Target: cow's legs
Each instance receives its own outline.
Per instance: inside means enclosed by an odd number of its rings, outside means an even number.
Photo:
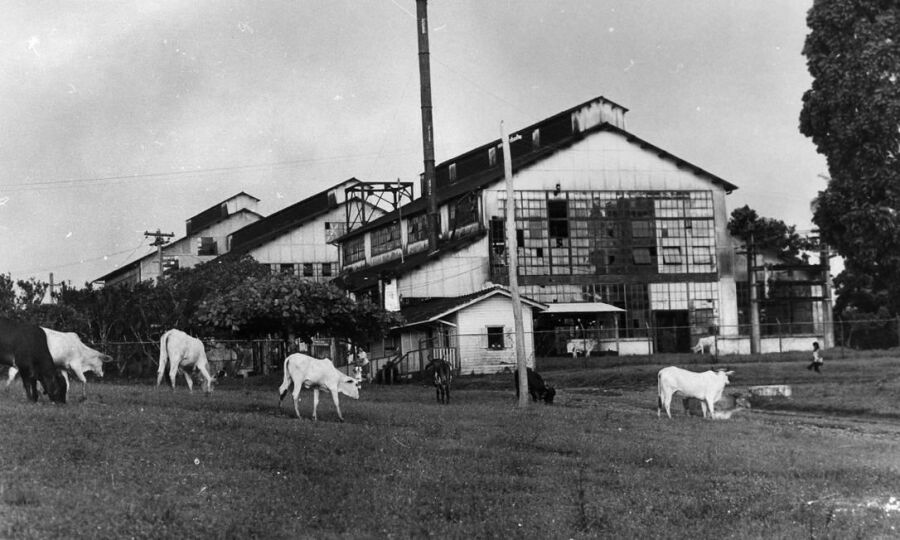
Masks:
[[[295,383],[294,389],[292,395],[294,403],[295,413],[298,419],[301,418],[299,410],[300,396],[301,385]]]
[[[664,409],[667,415],[667,417],[671,419],[671,414],[670,409],[671,405],[672,393],[664,391],[661,391],[659,395],[658,410],[658,418],[660,415],[660,408]]]
[[[319,391],[318,387],[313,387],[313,420],[317,422],[317,408],[319,401]]]
[[[12,366],[9,368],[6,386],[8,389],[13,382],[18,372],[17,368],[16,368]]]
[[[78,379],[82,384],[82,401],[87,399],[86,393],[86,389],[87,383],[85,376],[82,370],[77,368],[73,368],[73,372]],[[63,375],[66,380],[67,386],[67,393],[68,391],[68,377],[65,371],[63,371]]]
[[[704,416],[705,418],[708,411],[709,418],[712,419],[714,411],[714,401],[710,398],[706,398],[704,401],[706,405],[704,409]]]
[[[339,398],[338,393],[335,389],[335,391],[331,392],[332,399],[334,403],[338,415],[339,421],[344,422],[340,408],[339,403]]]
[[[182,373],[184,377],[190,393],[194,392],[193,391],[193,378],[191,373],[187,370],[181,370],[181,374]],[[174,382],[174,377],[173,380]]]

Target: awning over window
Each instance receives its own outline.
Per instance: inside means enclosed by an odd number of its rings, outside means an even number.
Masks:
[[[624,312],[625,310],[612,305],[600,302],[574,302],[570,303],[552,303],[548,304],[548,308],[539,314],[558,314],[581,313],[601,313]]]

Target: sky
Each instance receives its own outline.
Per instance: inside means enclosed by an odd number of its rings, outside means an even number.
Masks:
[[[0,234],[0,273],[69,282],[77,288],[153,250],[143,232],[160,229],[184,237],[187,219],[243,190],[261,200],[258,209],[265,216],[344,180],[417,182],[423,167],[415,0],[204,0],[78,1],[6,0],[0,24]],[[628,131],[740,187],[727,198],[728,212],[747,203],[762,216],[781,219],[803,231],[811,229],[810,200],[825,187],[826,161],[797,129],[802,96],[811,83],[802,52],[810,0],[432,0],[428,3],[430,59],[436,160],[440,162],[500,137],[501,120],[509,133],[601,95],[629,109],[626,119]]]

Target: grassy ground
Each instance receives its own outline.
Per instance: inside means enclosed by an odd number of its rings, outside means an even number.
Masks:
[[[822,375],[805,370],[805,361],[736,363],[732,392],[756,384],[792,384],[794,397],[760,404],[725,421],[716,422],[678,415],[672,420],[656,419],[655,376],[659,364],[547,371],[544,378],[559,389],[556,405],[516,410],[511,375],[459,378],[449,406],[436,405],[433,389],[415,385],[363,388],[360,401],[342,399],[345,424],[339,424],[327,394],[319,405],[319,423],[310,422],[311,395],[304,391],[300,421],[289,415],[290,403],[278,414],[275,378],[225,382],[210,397],[138,384],[103,382],[92,386],[88,401],[63,406],[27,403],[20,386],[0,393],[0,538],[392,538],[429,537],[571,538],[588,537],[643,538],[874,538],[900,535],[900,468],[900,361],[888,357],[859,360],[829,360]]]

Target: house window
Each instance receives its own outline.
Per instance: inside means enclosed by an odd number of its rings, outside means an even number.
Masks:
[[[350,264],[365,260],[365,244],[363,235],[344,242],[342,246],[344,264]]]
[[[466,225],[477,223],[478,197],[474,192],[459,198],[454,203],[449,206],[449,213],[451,228],[455,230]]]
[[[564,199],[548,200],[549,234],[551,238],[569,238],[568,208],[568,202]]]
[[[375,230],[371,233],[372,243],[372,254],[375,255],[384,253],[400,247],[400,225],[397,221]]]
[[[324,262],[326,263],[322,263],[322,276],[326,277],[330,277],[332,274],[332,263],[328,262]]]
[[[311,263],[304,263],[303,266],[303,276],[306,277],[313,277],[314,275],[313,264]]]
[[[680,264],[683,262],[682,255],[680,247],[663,247],[663,260],[664,264]]]
[[[280,273],[293,275],[294,273],[294,265],[289,263],[282,263],[284,264],[280,264],[279,271]]]
[[[650,250],[649,248],[634,248],[633,251],[633,259],[635,265],[648,265],[652,262]]]
[[[198,256],[212,256],[217,255],[217,247],[215,239],[211,237],[201,237],[197,238],[198,252],[197,251]]]
[[[505,349],[504,328],[501,326],[487,326],[488,347],[489,349],[500,350]]]

